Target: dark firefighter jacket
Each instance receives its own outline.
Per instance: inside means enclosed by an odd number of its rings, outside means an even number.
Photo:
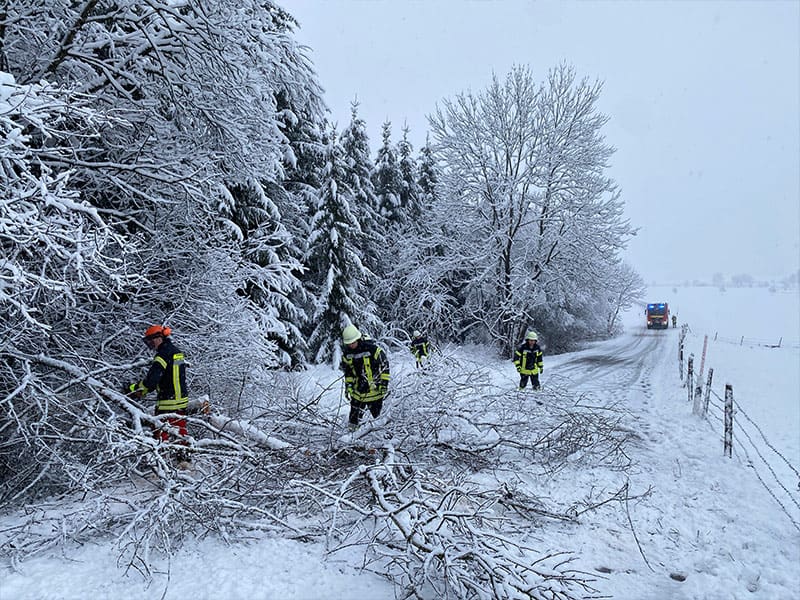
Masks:
[[[172,342],[169,338],[165,338],[159,346],[152,363],[143,381],[138,384],[137,388],[145,395],[154,389],[157,391],[157,410],[169,412],[186,409],[188,405],[188,390],[186,385],[184,355]]]
[[[372,402],[384,398],[387,392],[390,375],[388,358],[385,353],[373,340],[361,338],[354,350],[344,345],[340,368],[344,373],[346,393],[349,399],[362,402]]]
[[[534,343],[532,347],[528,347],[527,342],[524,342],[516,349],[513,362],[516,368],[519,373],[525,375],[538,375],[543,369],[543,355],[538,343]]]
[[[429,344],[428,340],[426,336],[422,336],[417,338],[413,338],[410,345],[410,350],[414,357],[419,361],[429,355]]]

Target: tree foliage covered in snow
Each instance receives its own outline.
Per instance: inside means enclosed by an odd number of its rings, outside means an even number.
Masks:
[[[218,406],[236,406],[241,397],[263,387],[266,369],[285,363],[289,344],[297,349],[302,316],[292,295],[303,297],[296,278],[301,269],[279,210],[287,167],[296,167],[297,157],[282,128],[296,120],[293,110],[321,119],[322,101],[311,65],[291,35],[292,17],[270,2],[131,2],[40,3],[4,2],[0,46],[3,62],[22,84],[3,73],[3,124],[7,136],[3,209],[9,222],[29,224],[8,229],[3,244],[3,314],[8,336],[3,345],[4,414],[13,415],[3,426],[5,453],[16,460],[15,483],[32,495],[55,489],[91,460],[105,460],[120,449],[121,438],[108,430],[138,408],[114,392],[126,379],[141,378],[141,334],[148,323],[171,324],[189,360],[189,393],[207,392]],[[78,391],[72,381],[92,376],[107,390]],[[85,418],[97,423],[75,434]]]
[[[421,213],[420,202],[421,191],[417,181],[418,175],[418,167],[413,156],[413,147],[408,138],[410,130],[407,126],[402,129],[402,138],[397,144],[398,167],[400,174],[400,204],[403,208],[406,220],[414,221],[420,218]]]
[[[281,210],[295,207],[282,188],[287,168],[298,165],[293,146],[283,131],[303,117],[308,121],[321,120],[324,107],[311,64],[292,36],[293,18],[275,4],[253,0],[180,4],[159,0],[145,4],[125,0],[121,2],[47,3],[8,2],[2,47],[4,60],[14,72],[30,81],[46,78],[71,85],[115,116],[91,142],[74,135],[72,155],[43,154],[42,159],[53,170],[71,169],[82,198],[101,212],[112,229],[125,237],[125,248],[136,256],[127,267],[142,277],[135,288],[126,289],[116,318],[137,323],[166,318],[184,326],[196,310],[177,296],[185,288],[196,298],[204,286],[197,281],[215,281],[210,297],[197,301],[209,304],[223,297],[226,305],[237,305],[240,291],[264,290],[271,298],[265,304],[263,292],[213,328],[223,344],[236,347],[244,323],[258,322],[265,329],[252,337],[270,337],[270,343],[256,343],[252,348],[266,351],[256,364],[278,364],[302,347],[296,330],[302,322],[302,293],[298,286],[299,254],[281,218]],[[206,335],[211,326],[205,325],[197,334]]]
[[[340,141],[343,151],[343,167],[344,179],[353,194],[351,208],[361,227],[361,231],[358,244],[362,251],[362,261],[369,270],[375,273],[382,271],[381,266],[386,259],[386,221],[380,214],[378,200],[373,182],[374,168],[370,153],[370,145],[365,123],[358,113],[358,102],[354,101],[351,105],[351,120],[341,134]]]
[[[405,214],[402,195],[403,183],[398,161],[397,150],[391,139],[391,123],[387,121],[382,124],[382,143],[377,152],[373,177],[377,200],[379,213],[385,221],[387,229],[397,229],[405,222]]]
[[[245,283],[247,296],[258,309],[259,332],[274,343],[279,365],[286,367],[298,362],[298,356],[304,348],[303,336],[299,328],[308,320],[301,303],[305,298],[305,291],[299,278],[304,269],[300,261],[300,252],[284,224],[282,216],[276,204],[268,197],[263,185],[254,179],[231,187],[229,202],[221,207],[221,216],[225,217],[230,212],[230,227],[242,248],[243,270],[251,271]],[[285,194],[282,189],[272,185],[267,188]]]
[[[459,331],[490,337],[508,352],[527,327],[537,326],[546,314],[553,342],[579,325],[583,333],[591,333],[599,325],[592,321],[592,295],[612,271],[618,254],[632,230],[623,217],[619,193],[613,181],[603,174],[613,150],[599,132],[608,119],[596,110],[601,84],[576,80],[573,70],[563,65],[552,70],[546,82],[537,84],[528,68],[516,67],[503,82],[496,77],[488,88],[479,94],[465,93],[445,102],[431,120],[438,158],[444,166],[442,182],[445,190],[434,214],[448,231],[444,255],[431,264],[435,279],[450,278],[458,303]],[[452,277],[453,257],[459,257],[459,271]],[[598,323],[605,327],[605,315]]]
[[[343,152],[335,133],[331,130],[326,155],[326,166],[320,194],[311,223],[305,260],[311,273],[312,293],[314,302],[308,339],[315,362],[331,361],[336,363],[340,354],[342,328],[352,323],[367,330],[377,325],[375,304],[369,295],[369,282],[375,278],[360,260],[361,227],[351,207],[354,200],[353,193],[347,182]]]

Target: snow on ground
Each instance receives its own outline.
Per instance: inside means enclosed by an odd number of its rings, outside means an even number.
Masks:
[[[562,471],[546,479],[521,471],[517,476],[554,508],[578,498],[597,503],[626,489],[629,502],[612,501],[578,517],[578,523],[548,522],[531,528],[529,543],[541,551],[570,551],[577,555],[573,566],[592,575],[602,595],[625,600],[698,599],[788,600],[800,598],[800,331],[800,300],[797,293],[771,293],[765,289],[651,288],[649,301],[667,301],[690,330],[685,342],[685,355],[694,354],[698,370],[704,335],[710,336],[704,369],[714,368],[712,406],[707,420],[695,416],[678,372],[678,330],[647,331],[639,307],[626,315],[626,335],[593,345],[580,352],[545,357],[544,385],[576,391],[584,404],[612,405],[623,414],[637,440],[627,449],[633,465],[628,473],[581,467]],[[174,554],[148,586],[136,572],[127,573],[116,565],[117,551],[105,540],[69,552],[31,559],[13,569],[7,564],[0,565],[0,596],[1,600],[106,598],[279,599],[393,599],[391,584],[359,568],[359,554],[353,549],[325,557],[323,546],[263,536],[229,546],[208,537]],[[489,374],[491,385],[515,393],[517,377],[509,361],[501,361],[476,348],[455,350],[463,361],[472,360]],[[347,418],[337,383],[327,389],[339,376],[329,368],[320,367],[302,375],[306,388],[315,391],[340,419]],[[737,404],[734,458],[724,458],[720,406],[725,383],[732,383]],[[400,351],[391,354],[394,377],[400,381],[414,370],[408,356]],[[519,400],[528,410],[551,411],[559,407],[534,404],[532,391]],[[13,523],[13,515],[0,519],[0,531]],[[781,348],[770,347],[783,337]]]

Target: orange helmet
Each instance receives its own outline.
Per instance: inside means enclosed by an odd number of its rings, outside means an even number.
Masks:
[[[151,339],[157,337],[168,337],[172,332],[170,328],[165,326],[159,325],[152,325],[148,327],[144,334],[144,339],[146,340]]]

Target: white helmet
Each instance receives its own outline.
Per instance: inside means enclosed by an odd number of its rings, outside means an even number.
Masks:
[[[343,329],[342,336],[343,344],[348,345],[357,341],[362,337],[360,331],[353,325],[349,325]]]
[[[525,340],[532,340],[536,341],[538,340],[538,336],[536,332],[532,331],[528,332],[525,338]]]
[[[421,337],[422,334],[421,333],[419,330],[414,330],[412,336],[415,338]]]

